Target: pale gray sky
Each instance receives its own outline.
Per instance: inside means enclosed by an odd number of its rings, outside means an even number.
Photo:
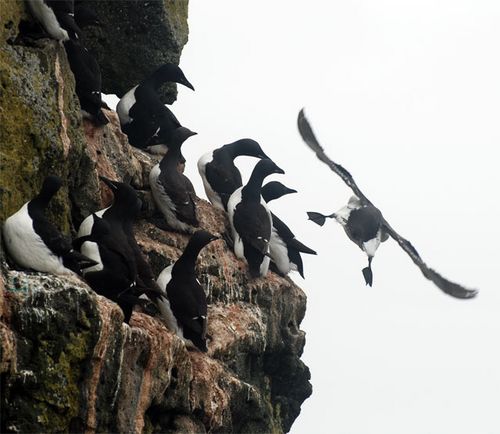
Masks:
[[[499,227],[500,61],[500,4],[496,1],[467,0],[219,1],[190,0],[190,40],[183,52],[181,66],[197,92],[179,87],[179,99],[172,108],[182,123],[199,134],[184,145],[188,173],[201,197],[205,197],[195,163],[202,153],[245,136],[257,140],[287,175],[273,177],[300,192],[272,203],[271,208],[293,229],[299,239],[319,252],[317,257],[304,255],[306,280],[292,276],[308,295],[308,309],[302,326],[308,334],[303,359],[312,371],[313,395],[304,404],[291,433],[378,434],[499,434],[500,430],[500,358]],[[373,263],[374,287],[365,287],[361,272],[367,257],[347,238],[339,225],[330,220],[322,229],[307,220],[306,210],[331,213],[346,204],[351,191],[305,147],[296,130],[296,115],[303,105],[319,139],[331,158],[345,166],[395,229],[412,241],[425,261],[448,278],[481,290],[477,299],[465,302],[448,297],[426,280],[392,239],[380,247]],[[236,160],[247,166],[251,159]]]

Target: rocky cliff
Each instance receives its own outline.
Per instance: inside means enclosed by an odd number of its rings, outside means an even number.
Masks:
[[[167,330],[160,320],[135,311],[128,326],[118,306],[93,292],[81,279],[21,271],[2,253],[2,277],[0,281],[0,396],[2,432],[287,432],[299,413],[301,403],[311,394],[308,368],[299,360],[306,339],[299,327],[305,313],[306,296],[291,280],[271,273],[265,278],[250,280],[244,263],[236,259],[222,240],[205,247],[200,257],[197,273],[209,296],[209,353],[187,351],[182,341]],[[21,1],[3,0],[0,28],[0,218],[1,222],[33,196],[46,174],[58,174],[66,183],[51,205],[51,217],[67,233],[73,233],[85,215],[110,203],[110,194],[98,180],[98,175],[131,180],[146,205],[136,228],[137,240],[157,273],[178,258],[187,241],[187,236],[162,230],[148,221],[153,209],[147,176],[156,159],[129,146],[114,112],[106,111],[111,123],[98,129],[81,118],[72,75],[62,45],[47,39],[32,45],[19,44],[16,38],[23,20],[31,20]],[[95,3],[107,21],[105,26],[88,32],[87,38],[102,63],[105,91],[120,93],[164,60],[177,61],[187,37],[187,2],[159,1],[103,1]],[[222,234],[228,225],[225,215],[201,199],[196,206],[203,229]],[[143,42],[150,29],[158,40],[151,48]],[[165,93],[166,100],[174,100],[175,93],[172,88]],[[128,63],[117,68],[116,58]],[[140,61],[130,61],[133,55],[140,56]],[[124,48],[124,34],[130,43]],[[114,52],[110,57],[105,56],[106,50]]]

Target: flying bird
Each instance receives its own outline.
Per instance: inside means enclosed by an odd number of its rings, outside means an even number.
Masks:
[[[328,215],[324,215],[317,212],[307,212],[309,219],[322,227],[326,218],[333,218],[344,227],[347,236],[365,252],[368,258],[368,266],[362,270],[365,281],[367,285],[372,286],[373,280],[373,275],[371,265],[374,255],[380,244],[388,239],[388,234],[385,232],[381,212],[371,204],[367,204],[363,205],[357,196],[352,196],[347,205],[335,213]]]
[[[477,295],[478,291],[473,289],[468,289],[459,284],[450,281],[442,276],[435,270],[427,266],[411,243],[396,232],[383,216],[382,214],[362,192],[355,182],[352,176],[345,168],[331,160],[326,154],[316,138],[302,108],[299,113],[297,122],[300,135],[309,148],[314,151],[318,159],[324,163],[345,182],[348,187],[350,187],[354,194],[358,199],[362,207],[372,207],[380,212],[380,222],[383,232],[395,240],[399,245],[410,257],[414,263],[418,266],[422,273],[427,279],[432,281],[436,286],[448,295],[458,298],[466,299],[471,298]]]

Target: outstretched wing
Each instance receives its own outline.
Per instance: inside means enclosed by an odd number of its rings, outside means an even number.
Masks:
[[[420,269],[423,275],[430,280],[445,293],[453,297],[465,299],[474,297],[479,291],[469,289],[448,280],[432,269],[427,266],[411,243],[395,231],[386,220],[382,216],[382,222],[386,233],[394,239]],[[361,200],[362,204],[373,205],[356,184],[351,174],[340,165],[334,162],[325,154],[324,150],[317,140],[307,119],[303,109],[299,112],[298,119],[298,128],[301,136],[305,143],[315,152],[318,159],[328,165],[332,171],[336,173],[352,190],[357,197]]]

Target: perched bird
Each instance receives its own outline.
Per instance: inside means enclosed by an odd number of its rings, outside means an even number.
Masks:
[[[235,190],[243,185],[241,175],[234,163],[234,159],[239,156],[250,156],[258,158],[268,158],[257,142],[251,139],[241,139],[237,141],[223,146],[213,151],[204,154],[198,161],[198,169],[203,181],[206,194],[211,203],[218,208],[227,211],[227,203],[230,196]]]
[[[96,60],[86,48],[77,40],[70,39],[64,43],[65,48],[70,66],[75,78],[75,87],[76,93],[79,99],[83,115],[91,120],[97,126],[101,126],[110,122],[102,111],[102,107],[106,107],[101,98],[101,74],[99,65]]]
[[[162,144],[168,147],[174,131],[181,126],[174,114],[161,102],[158,93],[160,87],[167,82],[176,82],[194,90],[194,88],[177,65],[167,63],[162,66],[138,85],[129,90],[120,100],[117,106],[117,110],[122,130],[128,136],[129,142],[132,146],[144,149],[150,146]]]
[[[74,250],[70,240],[66,237],[45,217],[44,212],[50,201],[60,188],[62,184],[61,179],[55,176],[47,176],[44,181],[39,194],[25,204],[5,221],[3,229],[3,234],[6,247],[9,254],[18,265],[37,271],[59,274],[65,274],[80,273],[81,269],[95,264],[94,261]]]
[[[136,240],[133,228],[133,224],[138,217],[141,209],[141,202],[137,195],[136,191],[128,184],[123,182],[113,181],[107,178],[101,176],[100,178],[110,189],[113,192],[114,200],[112,205],[89,216],[81,223],[78,233],[78,237],[83,237],[91,234],[96,217],[102,217],[106,223],[110,225],[111,231],[114,235],[115,239],[125,240],[128,245],[127,251],[133,255],[134,265],[137,271],[134,279],[136,283],[136,287],[140,290],[148,291],[152,298],[164,295],[162,291],[157,287],[152,269],[149,263],[145,258]]]
[[[388,235],[385,229],[380,211],[372,205],[368,204],[363,205],[357,196],[352,196],[347,205],[335,213],[329,215],[325,215],[315,212],[307,212],[309,219],[321,226],[325,223],[325,218],[333,218],[344,227],[347,236],[363,250],[368,257],[368,266],[362,270],[365,281],[367,285],[372,286],[373,278],[371,263],[376,251],[380,244],[388,239]]]
[[[72,0],[63,0],[59,1],[53,0],[26,0],[31,13],[42,26],[43,28],[51,38],[61,41],[66,41],[70,39],[67,29],[68,25],[72,29],[74,22],[74,8]]]
[[[158,277],[157,282],[161,289],[166,289],[168,300],[161,300],[156,303],[162,317],[170,330],[183,339],[189,347],[194,347],[203,352],[207,351],[206,341],[207,319],[207,300],[204,290],[197,279],[195,271],[196,260],[201,249],[211,242],[220,238],[200,229],[193,234],[180,258],[173,264],[165,268]]]
[[[153,167],[149,175],[149,181],[155,203],[163,215],[168,226],[173,229],[183,232],[192,232],[194,227],[199,225],[196,215],[196,209],[194,200],[196,196],[193,185],[188,178],[177,170],[177,167],[181,158],[181,146],[187,138],[197,134],[184,127],[180,127],[173,134],[169,150],[159,163]]]
[[[133,309],[136,304],[145,304],[144,300],[140,299],[140,295],[146,292],[143,288],[139,288],[137,284],[138,272],[133,252],[126,238],[112,230],[110,223],[94,214],[91,233],[76,239],[73,244],[97,263],[93,266],[84,270],[84,278],[94,291],[117,303],[121,308],[124,314],[124,320],[127,324],[131,317]]]
[[[100,180],[104,182],[109,188],[113,194],[114,199],[112,205],[94,213],[85,218],[80,225],[78,232],[78,237],[90,235],[94,221],[94,216],[101,217],[113,225],[117,225],[121,228],[125,225],[132,224],[139,216],[142,204],[133,187],[126,183],[111,180],[103,176],[99,176]]]
[[[269,245],[271,259],[276,266],[279,272],[285,275],[293,270],[298,271],[304,279],[303,265],[300,253],[304,253],[316,255],[317,253],[303,244],[295,238],[295,236],[288,226],[273,213],[271,213],[273,225],[271,237]],[[287,194],[296,193],[297,191],[289,188],[277,181],[272,181],[262,187],[262,196],[266,203],[283,196]]]
[[[273,173],[285,174],[271,159],[262,159],[256,165],[247,184],[234,191],[228,202],[228,210],[234,244],[234,253],[238,258],[247,260],[249,267],[251,277],[266,276],[269,265],[269,246],[272,230],[272,218],[271,213],[261,196],[261,189],[264,178]]]

